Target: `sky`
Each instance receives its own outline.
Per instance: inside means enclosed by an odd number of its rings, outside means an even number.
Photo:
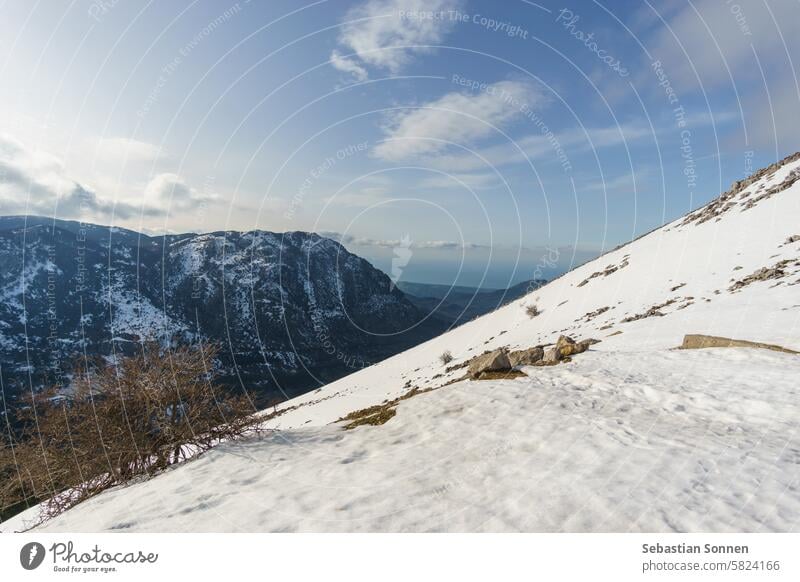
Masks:
[[[526,0],[357,0],[183,1],[81,0],[48,2],[0,0],[0,215],[32,214],[121,226],[152,234],[230,230],[313,231],[333,238],[399,280],[499,288],[535,277],[548,278],[674,219],[708,201],[749,173],[800,149],[800,86],[795,62],[800,54],[800,4],[795,0],[710,0],[533,2]]]

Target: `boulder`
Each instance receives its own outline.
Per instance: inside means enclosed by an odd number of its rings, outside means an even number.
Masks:
[[[544,351],[543,358],[541,363],[546,365],[549,364],[556,363],[560,360],[560,355],[559,351],[555,346]]]
[[[587,350],[590,346],[595,344],[600,343],[600,340],[590,338],[582,340],[576,344],[579,349],[576,353],[581,353]]]
[[[589,346],[581,346],[581,344],[577,344],[570,336],[562,335],[557,340],[555,348],[559,360],[561,359],[586,350]]]
[[[599,343],[600,340],[592,339],[587,339],[577,342],[572,338],[563,334],[558,339],[554,348],[559,360],[570,356],[584,352],[592,345]]]
[[[487,372],[505,370],[509,370],[511,366],[506,349],[500,348],[486,354],[480,355],[473,358],[469,365],[468,371],[469,377],[476,378],[483,372]]]
[[[508,358],[511,366],[514,367],[519,366],[532,365],[542,360],[544,356],[544,352],[543,348],[538,346],[526,349],[514,351],[508,354]]]
[[[559,349],[567,345],[571,345],[575,344],[575,340],[570,337],[565,335],[560,335],[556,343],[556,349]]]

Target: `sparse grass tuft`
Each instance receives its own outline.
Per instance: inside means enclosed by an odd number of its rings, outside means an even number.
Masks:
[[[396,402],[383,405],[378,405],[355,411],[350,413],[341,419],[351,421],[343,427],[347,430],[352,429],[364,425],[376,426],[384,424],[396,415],[396,411],[394,408]]]
[[[529,304],[531,305],[526,306],[525,311],[526,314],[531,318],[537,317],[541,312],[538,307],[534,304]]]
[[[449,350],[445,350],[439,357],[439,359],[442,364],[442,365],[446,365],[451,362],[454,358],[452,354]]]

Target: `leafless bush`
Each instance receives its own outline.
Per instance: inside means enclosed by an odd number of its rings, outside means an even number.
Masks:
[[[446,365],[451,362],[454,358],[450,351],[446,349],[439,357],[439,359],[442,364],[442,365]]]
[[[531,318],[533,318],[539,315],[540,315],[541,311],[539,310],[538,306],[534,304],[529,304],[531,305],[527,305],[525,309],[525,313]]]
[[[72,391],[66,395],[53,390],[36,396],[20,414],[24,427],[19,438],[0,448],[0,508],[44,499],[42,518],[49,518],[110,487],[130,482],[134,478],[149,477],[170,466],[209,449],[219,443],[259,432],[258,421],[248,397],[227,395],[214,381],[210,368],[217,350],[210,346],[182,347],[166,351],[150,343],[137,356],[121,359],[116,365],[102,364],[91,370],[76,374]]]

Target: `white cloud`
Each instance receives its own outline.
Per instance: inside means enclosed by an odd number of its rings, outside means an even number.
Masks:
[[[476,141],[496,133],[497,129],[512,119],[521,117],[525,111],[531,111],[543,101],[540,92],[529,83],[518,81],[504,81],[489,86],[481,93],[469,93],[453,92],[409,111],[404,111],[393,116],[384,129],[385,139],[374,148],[373,156],[389,161],[401,161],[439,153],[455,145],[468,146]]]
[[[32,149],[7,134],[1,134],[0,139],[0,214],[34,214],[74,218],[93,218],[115,216],[123,219],[142,215],[153,216],[161,214],[160,209],[105,199],[76,181],[68,174],[61,159],[47,152]]]
[[[333,51],[331,55],[331,65],[335,68],[343,72],[350,74],[358,81],[365,81],[368,77],[368,73],[365,68],[356,63],[354,59],[349,59],[342,56],[336,51]]]
[[[219,196],[213,193],[202,193],[191,187],[179,176],[173,173],[163,173],[156,176],[148,183],[144,193],[146,201],[155,206],[163,208],[168,207],[179,210],[188,210],[194,206],[219,200]]]
[[[159,146],[134,139],[118,137],[114,138],[95,138],[88,141],[96,162],[113,163],[150,163],[163,157],[163,153]]]
[[[347,11],[339,38],[342,50],[354,53],[352,57],[343,57],[339,51],[334,51],[331,57],[332,65],[338,69],[351,74],[360,80],[366,79],[368,75],[366,67],[374,67],[396,73],[413,59],[413,55],[428,51],[427,45],[435,45],[441,42],[453,25],[453,21],[447,17],[425,17],[431,14],[445,14],[461,6],[461,0],[369,0]]]
[[[587,128],[576,128],[556,133],[549,137],[540,133],[531,134],[513,141],[476,149],[475,153],[465,152],[448,153],[428,160],[432,166],[447,172],[471,172],[486,168],[487,164],[496,167],[525,163],[539,159],[558,161],[558,153],[556,144],[569,155],[595,148],[613,147],[639,140],[652,134],[649,128],[635,124],[622,124],[618,126]]]

